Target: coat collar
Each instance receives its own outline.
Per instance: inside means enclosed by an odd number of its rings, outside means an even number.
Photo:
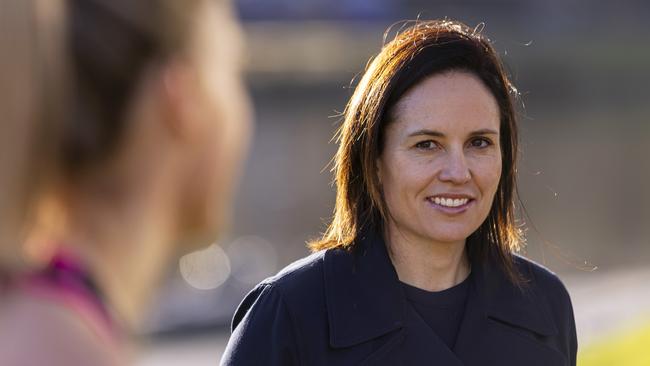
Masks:
[[[406,303],[394,268],[390,260],[385,246],[380,236],[371,232],[359,236],[353,248],[349,250],[338,249],[326,251],[324,259],[324,274],[326,298],[330,331],[330,344],[334,347],[345,347],[357,344],[382,335],[403,327],[403,311]]]
[[[550,311],[550,307],[536,283],[530,263],[518,255],[514,255],[515,266],[525,281],[520,287],[511,282],[497,264],[492,261],[477,265],[474,281],[478,303],[483,305],[486,317],[496,319],[514,326],[525,328],[543,336],[551,336],[559,333]]]
[[[394,268],[381,235],[369,231],[360,236],[351,250],[336,249],[326,251],[324,258],[324,274],[326,299],[330,332],[330,343],[332,347],[349,347],[405,327],[406,300]],[[484,320],[491,318],[518,327],[522,327],[541,335],[557,335],[557,328],[549,312],[548,305],[532,286],[521,289],[511,283],[502,272],[492,263],[473,266],[473,289],[469,294],[468,304],[472,304],[475,313]],[[526,276],[525,266],[520,265],[524,260],[517,256],[515,260],[519,267],[523,267],[522,274]]]

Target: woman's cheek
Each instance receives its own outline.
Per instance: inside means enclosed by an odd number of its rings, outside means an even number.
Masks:
[[[496,192],[500,180],[501,172],[501,163],[500,159],[481,159],[480,164],[473,163],[470,169],[473,181],[477,188],[481,193],[481,195],[491,201],[491,200]]]

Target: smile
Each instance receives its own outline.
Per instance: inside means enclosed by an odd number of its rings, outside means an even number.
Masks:
[[[430,198],[434,203],[442,206],[449,207],[457,207],[462,206],[468,203],[469,199],[467,198],[461,198],[459,199],[439,197],[432,197],[434,198]]]
[[[474,200],[473,198],[466,196],[445,196],[442,195],[438,196],[433,196],[427,197],[427,201],[435,208],[447,214],[458,214],[464,212],[468,209],[471,204]]]

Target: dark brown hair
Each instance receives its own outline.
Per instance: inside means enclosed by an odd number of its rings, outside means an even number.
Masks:
[[[344,112],[343,122],[336,134],[339,147],[334,159],[335,182],[337,190],[333,220],[322,238],[309,244],[312,250],[352,247],[361,230],[381,230],[388,216],[387,208],[382,196],[377,174],[376,162],[382,151],[383,132],[390,121],[390,110],[408,90],[427,77],[453,70],[465,71],[477,76],[488,88],[496,100],[500,111],[500,140],[502,159],[502,171],[497,191],[487,219],[467,240],[467,250],[471,263],[485,263],[489,257],[494,259],[514,282],[519,282],[519,276],[514,268],[512,254],[523,242],[521,231],[517,226],[515,218],[517,129],[513,100],[516,93],[491,42],[481,33],[479,28],[471,28],[460,22],[448,20],[418,21],[412,26],[399,33],[391,42],[387,43],[367,67]]]

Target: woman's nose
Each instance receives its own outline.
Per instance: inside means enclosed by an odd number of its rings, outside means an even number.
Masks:
[[[441,181],[448,182],[455,184],[463,184],[468,182],[471,178],[471,174],[464,153],[461,151],[449,151],[446,155],[442,168],[439,174],[439,178]]]

